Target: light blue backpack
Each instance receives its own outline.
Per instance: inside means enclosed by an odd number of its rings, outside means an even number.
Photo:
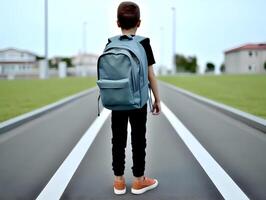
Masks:
[[[97,84],[100,90],[100,97],[102,101],[103,106],[108,109],[113,110],[130,110],[134,109],[141,108],[147,103],[149,96],[148,66],[146,53],[143,47],[140,42],[146,38],[139,36],[128,36],[124,35],[122,36],[116,36],[109,39],[109,42],[105,48],[103,54],[99,57],[97,65],[97,69],[98,77]]]

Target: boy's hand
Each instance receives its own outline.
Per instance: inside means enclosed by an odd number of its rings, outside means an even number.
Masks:
[[[156,102],[156,100],[153,105],[153,109],[152,114],[155,115],[159,115],[161,111],[161,107],[160,102]]]

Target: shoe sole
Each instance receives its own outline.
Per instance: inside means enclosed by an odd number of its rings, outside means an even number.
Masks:
[[[158,182],[155,178],[155,183],[154,184],[144,188],[140,189],[135,189],[131,188],[131,193],[136,194],[142,194],[157,187],[158,186]]]
[[[122,190],[118,190],[114,188],[114,193],[117,195],[122,195],[126,193],[126,188]]]

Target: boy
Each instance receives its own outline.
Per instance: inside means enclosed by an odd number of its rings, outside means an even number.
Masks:
[[[145,165],[146,131],[147,109],[147,104],[142,107],[143,108],[123,111],[112,111],[111,121],[112,133],[112,150],[113,160],[112,164],[115,177],[114,184],[114,194],[126,194],[126,188],[124,175],[125,161],[125,151],[127,140],[127,125],[129,120],[132,130],[131,135],[132,141],[133,167],[132,167],[134,178],[131,190],[132,194],[141,194],[158,186],[158,180],[150,178],[144,176]],[[138,5],[132,2],[122,2],[119,6],[117,12],[117,24],[121,29],[123,35],[130,35],[134,37],[138,28],[140,25],[140,11]],[[161,110],[157,84],[153,70],[153,65],[155,62],[148,37],[140,42],[145,49],[148,62],[148,77],[155,100],[153,107],[153,114],[158,115]]]

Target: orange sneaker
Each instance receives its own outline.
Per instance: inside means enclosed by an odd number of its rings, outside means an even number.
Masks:
[[[157,187],[158,185],[158,181],[155,179],[150,178],[146,177],[144,177],[144,179],[140,181],[139,180],[135,180],[132,185],[131,192],[134,194],[142,194],[147,191],[150,190],[151,190]]]
[[[121,195],[126,193],[126,187],[125,180],[115,180],[114,183],[114,193],[118,195]]]

